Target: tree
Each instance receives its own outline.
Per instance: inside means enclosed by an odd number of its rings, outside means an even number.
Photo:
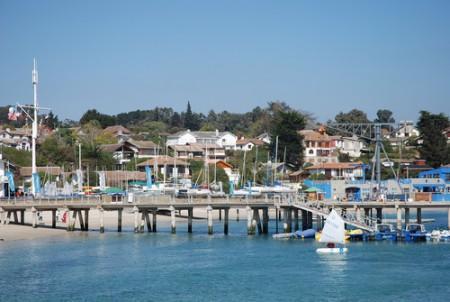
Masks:
[[[374,121],[374,122],[379,123],[395,123],[395,118],[394,120],[392,111],[386,109],[381,109],[376,112],[377,117]]]
[[[196,127],[193,114],[191,108],[190,102],[188,100],[187,108],[186,112],[184,116],[184,126],[186,129],[195,130]]]
[[[447,139],[443,133],[446,128],[450,126],[449,117],[442,113],[438,114],[432,114],[426,111],[421,111],[417,126],[420,133],[420,137],[422,140],[422,144],[419,148],[420,156],[425,159],[430,166],[434,167],[438,167],[449,163],[450,159],[450,148],[447,144]]]
[[[287,111],[279,111],[275,114],[271,131],[272,135],[272,150],[275,150],[276,141],[276,137],[278,137],[278,150],[286,150],[286,162],[293,165],[298,168],[303,164],[303,139],[299,132],[300,130],[304,129],[306,123],[305,118],[300,112],[293,110]]]
[[[116,123],[116,118],[113,116],[108,115],[100,113],[95,109],[91,109],[84,113],[80,120],[80,124],[83,125],[89,122],[94,120],[98,121],[103,128],[117,124]]]
[[[44,121],[43,119],[43,124],[48,127],[48,128],[53,130],[53,129],[57,128],[59,124],[58,117],[51,112],[45,117]]]
[[[356,109],[353,109],[347,113],[340,112],[340,113],[335,116],[335,122],[340,123],[368,123],[371,121],[367,118],[367,114],[360,110]]]

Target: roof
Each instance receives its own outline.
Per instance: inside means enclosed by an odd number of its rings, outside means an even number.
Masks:
[[[192,145],[172,145],[168,147],[178,152],[203,152],[203,148],[202,148],[196,144],[194,146],[194,144]]]
[[[305,170],[309,170],[326,169],[352,169],[360,167],[363,164],[360,162],[341,162],[339,163],[323,163],[315,165],[305,168]]]
[[[264,145],[264,142],[258,139],[241,139],[236,142],[236,145],[245,145],[249,143],[251,143],[255,145]]]
[[[169,135],[168,138],[176,138],[186,134],[190,134],[195,137],[198,138],[218,138],[223,136],[227,134],[234,136],[236,136],[230,132],[226,131],[225,132],[215,131],[197,131],[183,130],[185,131],[180,131],[176,133]]]
[[[222,160],[220,160],[216,162],[216,165],[221,168],[226,168],[233,169],[233,166],[229,163],[226,162]]]
[[[151,141],[143,141],[131,139],[129,139],[124,143],[128,143],[135,146],[140,149],[160,149],[160,147],[158,145]]]
[[[159,157],[153,158],[140,163],[136,166],[140,167],[149,166],[153,166],[156,162],[158,166],[169,165],[175,165],[175,161],[177,166],[185,166],[189,164],[185,160],[179,159],[175,159],[174,157],[166,156],[161,156]]]
[[[103,130],[104,132],[115,133],[127,134],[131,134],[131,131],[128,129],[120,125],[113,125],[115,126],[111,126],[107,127]]]
[[[340,136],[330,136],[327,134],[326,133],[322,134],[316,131],[312,130],[300,130],[299,133],[300,134],[303,136],[305,141],[330,141],[337,140],[341,138]]]
[[[61,175],[63,172],[64,171],[60,168],[62,167],[54,166],[51,166],[47,167],[37,167],[37,172],[39,172],[49,174],[55,176]],[[27,177],[31,177],[32,173],[32,167],[24,167],[20,168],[20,175],[23,176]]]
[[[99,146],[102,151],[112,153],[122,148],[123,144],[104,144]]]

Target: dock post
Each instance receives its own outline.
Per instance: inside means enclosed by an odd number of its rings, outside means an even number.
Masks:
[[[193,208],[189,209],[188,210],[188,233],[192,233],[192,228],[193,212]]]
[[[278,218],[279,206],[277,206],[279,205],[275,206],[275,216],[276,230],[276,234],[278,234],[278,222],[279,222]]]
[[[237,208],[236,211],[236,221],[239,222],[239,208]]]
[[[152,227],[152,231],[154,232],[157,232],[157,209],[156,209],[154,211],[153,209],[152,225],[153,223]]]
[[[176,233],[176,223],[175,208],[172,206],[170,206],[171,220],[171,233],[174,234]]]
[[[134,217],[134,233],[138,233],[139,231],[139,226],[138,222],[139,218],[139,209],[135,206],[133,207]]]
[[[417,215],[416,220],[417,218],[417,223],[421,224],[422,222],[421,208],[417,208]]]
[[[255,229],[253,225],[253,219],[252,210],[250,206],[248,206],[246,207],[247,217],[247,231],[248,235],[254,235],[255,233]]]
[[[306,230],[308,227],[308,218],[307,211],[305,210],[301,210],[302,216],[302,230]]]
[[[52,210],[52,228],[56,228],[56,210]],[[22,225],[24,222],[23,218],[24,218],[22,215]]]
[[[312,212],[307,212],[308,220],[307,218],[308,224],[307,228],[310,229],[314,228],[313,227],[313,216]]]
[[[376,208],[376,211],[377,223],[382,223],[382,208]]]
[[[397,230],[401,231],[402,227],[402,216],[401,209],[397,204],[396,206],[396,210],[397,218],[396,223],[397,221]]]
[[[35,228],[37,227],[37,211],[35,207],[33,207],[31,208],[32,216],[32,227]]]
[[[222,219],[222,209],[219,209],[219,221],[223,220]]]
[[[145,229],[145,214],[146,210],[144,208],[141,212],[141,216],[140,220],[139,231],[141,233],[143,233]]]
[[[81,210],[77,210],[78,218],[79,216],[80,229],[81,231],[85,231],[85,226],[82,214],[82,211]]]
[[[20,212],[21,214],[21,218],[20,222],[23,226],[25,223],[25,210],[21,210]]]
[[[151,223],[149,215],[148,210],[145,210],[145,219],[147,227],[147,231],[150,232],[152,232]]]
[[[17,210],[14,210],[13,213],[14,218],[14,222],[15,224],[19,224],[19,218],[18,220]]]
[[[88,231],[89,229],[89,209],[85,209],[85,231]]]
[[[284,208],[283,211],[283,231],[284,233],[288,233],[289,232],[288,227],[288,212],[286,208]]]
[[[226,208],[224,210],[224,234],[227,235],[228,235],[229,225],[228,227],[229,219],[229,210],[230,209]]]
[[[256,221],[257,228],[258,230],[258,234],[261,234],[263,232],[261,224],[261,221],[259,213],[259,209],[254,209],[253,211],[253,215],[254,221]]]
[[[122,232],[122,221],[123,213],[123,209],[118,209],[118,223],[117,230],[118,232]]]
[[[104,210],[101,206],[99,209],[100,223],[100,233],[104,233],[105,230],[104,225]]]
[[[209,205],[208,204],[207,211],[207,218],[208,230],[208,234],[211,235],[213,234],[213,224],[212,211],[212,207]]]
[[[299,229],[299,211],[298,209],[294,209],[294,231],[298,231]]]
[[[0,223],[6,224],[5,223],[4,210],[1,206],[0,208]]]
[[[410,208],[406,208],[404,209],[405,211],[405,225],[408,224],[409,224],[410,216]]]
[[[269,209],[268,208],[264,208],[263,211],[263,232],[264,234],[268,234],[269,232],[269,212],[268,214]]]
[[[292,211],[293,213],[292,207],[289,207],[288,212],[288,232],[292,232],[293,229],[292,224],[292,213],[293,215]]]

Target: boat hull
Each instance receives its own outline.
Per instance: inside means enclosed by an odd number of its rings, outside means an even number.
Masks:
[[[348,250],[348,249],[344,247],[340,248],[320,248],[316,249],[316,252],[320,254],[343,254],[349,251]]]

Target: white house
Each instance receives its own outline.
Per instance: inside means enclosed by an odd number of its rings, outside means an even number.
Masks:
[[[0,145],[2,145],[20,150],[31,151],[31,130],[27,129],[17,128],[19,129],[12,130],[9,128],[0,130]]]
[[[361,150],[365,147],[364,143],[360,140],[358,138],[355,134],[351,137],[345,137],[337,138],[336,143],[336,145],[340,152],[348,155],[353,158],[356,158],[361,156]]]
[[[236,146],[237,137],[233,134],[227,131],[223,132],[215,131],[194,131],[186,130],[174,134],[167,137],[167,145],[170,146],[177,145],[196,144],[211,145],[215,144],[227,150],[235,150]]]
[[[364,166],[362,163],[344,162],[339,163],[323,163],[311,166],[304,169],[310,174],[320,174],[325,175],[329,179],[350,179],[348,180],[360,179],[364,177]]]
[[[236,142],[236,150],[246,151],[250,151],[251,150],[256,146],[260,146],[264,145],[264,142],[262,140],[254,139],[241,139]]]

